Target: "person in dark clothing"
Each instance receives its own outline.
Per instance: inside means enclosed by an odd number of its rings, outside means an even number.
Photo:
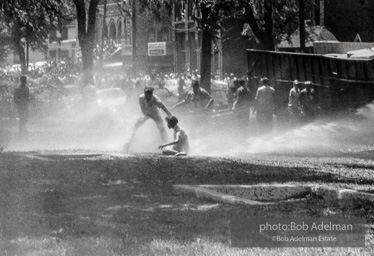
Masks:
[[[26,76],[21,76],[21,85],[15,89],[14,94],[14,99],[19,117],[19,132],[22,136],[23,135],[28,132],[27,131],[27,125],[29,110],[29,105],[30,97],[29,88],[26,86],[27,80]]]
[[[310,121],[314,119],[316,112],[315,95],[314,90],[310,81],[307,81],[303,84],[305,84],[305,88],[300,92],[299,101],[300,101],[301,113],[302,118],[306,121]]]
[[[232,109],[237,120],[239,125],[241,126],[245,126],[245,127],[249,125],[250,108],[251,98],[251,92],[242,78],[238,82],[238,87],[234,95],[235,101],[234,101]]]

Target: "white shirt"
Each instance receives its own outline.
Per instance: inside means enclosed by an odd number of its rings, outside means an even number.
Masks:
[[[188,136],[185,131],[181,129],[177,124],[174,128],[174,140],[178,140],[178,143],[174,145],[173,144],[173,149],[179,152],[184,152],[188,153],[189,149],[189,141]]]
[[[164,106],[160,99],[155,95],[153,95],[151,99],[148,102],[144,94],[141,94],[139,98],[139,103],[141,108],[144,115],[151,117],[159,117],[160,115],[159,107],[160,108]]]

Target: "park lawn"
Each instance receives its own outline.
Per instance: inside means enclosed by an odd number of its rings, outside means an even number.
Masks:
[[[292,255],[374,255],[373,207],[369,205],[357,205],[348,209],[340,209],[326,204],[317,198],[293,205],[243,206],[223,204],[208,200],[175,193],[172,189],[173,184],[246,184],[269,183],[299,183],[328,184],[333,186],[356,188],[363,190],[373,190],[374,160],[358,158],[313,158],[260,155],[245,159],[190,157],[183,158],[165,157],[154,155],[125,156],[99,153],[79,154],[61,154],[57,152],[42,153],[0,153],[0,188],[1,192],[0,225],[0,251],[5,255]],[[366,218],[368,222],[368,230],[365,248],[231,248],[230,243],[230,219],[236,217],[315,217],[332,215],[341,216],[358,216]]]

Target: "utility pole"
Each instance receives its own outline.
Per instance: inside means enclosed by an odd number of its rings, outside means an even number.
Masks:
[[[305,52],[305,21],[304,23],[305,17],[305,0],[299,0],[299,21],[300,29],[299,27],[300,33],[300,50],[301,52]]]
[[[103,64],[103,51],[104,41],[105,33],[104,35],[105,29],[104,31],[106,24],[106,16],[107,4],[107,0],[105,0],[104,5],[103,23],[102,28],[102,36],[101,41],[100,58],[100,69],[102,68]]]

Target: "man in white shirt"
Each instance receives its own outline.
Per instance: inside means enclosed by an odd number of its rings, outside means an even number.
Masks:
[[[172,117],[166,117],[166,121],[169,129],[173,129],[174,131],[174,141],[169,143],[163,144],[159,146],[159,149],[163,149],[163,154],[170,155],[175,155],[177,156],[182,155],[186,155],[189,151],[189,141],[188,136],[184,130],[179,127],[178,123],[178,119],[174,116],[170,116]]]
[[[134,139],[137,129],[141,127],[147,120],[152,119],[156,124],[158,128],[163,142],[166,142],[167,138],[166,129],[161,116],[159,109],[160,108],[170,117],[172,115],[159,98],[155,95],[153,95],[153,87],[146,87],[144,90],[144,94],[140,95],[139,99],[139,103],[143,116],[140,117],[135,124],[135,126],[131,135],[129,142],[125,144],[124,150],[127,152],[128,151],[132,141]]]
[[[293,89],[292,87],[289,93],[289,96],[288,111],[291,117],[296,119],[300,118],[301,113],[300,108],[300,103],[299,99],[301,91],[300,90],[300,83],[298,80],[294,80],[293,83]]]
[[[268,78],[266,76],[260,80],[260,86],[257,90],[255,99],[256,103],[256,119],[260,129],[264,132],[268,132],[272,130],[272,126],[274,110],[275,106],[274,107],[275,101],[275,89],[270,86]]]

